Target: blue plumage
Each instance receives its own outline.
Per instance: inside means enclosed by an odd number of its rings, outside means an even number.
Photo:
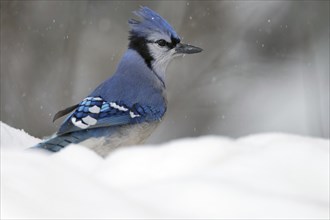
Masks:
[[[164,79],[165,70],[169,61],[177,55],[187,53],[199,53],[201,49],[193,46],[180,43],[180,39],[172,27],[161,17],[157,13],[146,7],[142,7],[135,14],[140,17],[141,21],[131,19],[129,23],[131,27],[130,45],[120,62],[115,73],[101,84],[79,104],[70,107],[59,112],[55,115],[54,120],[67,114],[70,113],[68,117],[63,122],[58,132],[53,137],[38,144],[35,148],[42,148],[54,152],[58,151],[72,143],[80,143],[92,149],[102,156],[105,156],[112,150],[123,145],[129,145],[141,143],[146,139],[157,126],[164,116],[167,108],[166,89]]]
[[[157,13],[153,11],[147,7],[141,7],[139,11],[135,11],[134,14],[138,16],[141,20],[141,21],[133,19],[128,20],[131,27],[131,32],[132,32],[141,37],[148,37],[148,35],[155,34],[153,33],[157,32],[162,35],[166,35],[171,36],[174,38],[179,38],[178,34],[175,31],[168,22],[164,19]]]

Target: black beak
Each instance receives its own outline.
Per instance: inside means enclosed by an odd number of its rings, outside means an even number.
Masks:
[[[201,52],[204,49],[187,44],[178,43],[175,48],[176,53],[179,54],[192,54]]]

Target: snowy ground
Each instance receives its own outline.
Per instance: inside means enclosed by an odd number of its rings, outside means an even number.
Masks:
[[[284,134],[258,134],[234,140],[215,136],[179,140],[157,146],[141,146],[125,148],[116,151],[106,159],[102,159],[92,152],[82,147],[73,145],[59,153],[51,155],[22,150],[40,141],[1,122],[1,219],[20,218],[40,219],[55,218],[75,219],[122,218],[271,218],[296,218],[325,219],[329,218],[329,140],[320,139]]]

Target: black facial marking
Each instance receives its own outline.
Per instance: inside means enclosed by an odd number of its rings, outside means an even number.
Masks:
[[[180,43],[180,39],[172,37],[171,38],[171,42],[168,42],[164,40],[161,40],[165,42],[165,43],[164,47],[165,45],[170,49],[171,49],[175,48],[178,43]],[[155,42],[158,43],[158,41]]]
[[[166,40],[162,39],[161,39],[154,41],[146,40],[147,43],[155,43],[159,45],[160,47],[164,47],[166,46],[169,50],[175,48],[178,43],[180,43],[180,39],[172,37],[171,38],[171,42],[167,42]]]
[[[145,62],[150,69],[152,69],[151,64],[152,61],[154,60],[150,53],[149,49],[147,45],[147,41],[145,38],[141,37],[138,36],[131,32],[129,39],[130,41],[128,47],[131,49],[135,50],[142,56],[145,61]]]
[[[176,45],[176,44],[180,43],[180,39],[179,38],[175,38],[172,36],[171,38],[172,44]]]
[[[159,40],[158,40],[154,43],[157,43],[159,46],[163,47],[167,45],[169,43],[164,40],[165,39],[161,39]]]

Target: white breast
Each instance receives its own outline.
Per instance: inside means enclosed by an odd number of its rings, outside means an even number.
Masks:
[[[151,134],[155,130],[159,123],[158,121],[154,123],[145,123],[130,125],[122,126],[109,136],[100,138],[91,138],[87,140],[80,143],[79,144],[87,147],[91,149],[101,156],[105,157],[112,151],[119,147],[124,146],[128,146],[142,144]]]

